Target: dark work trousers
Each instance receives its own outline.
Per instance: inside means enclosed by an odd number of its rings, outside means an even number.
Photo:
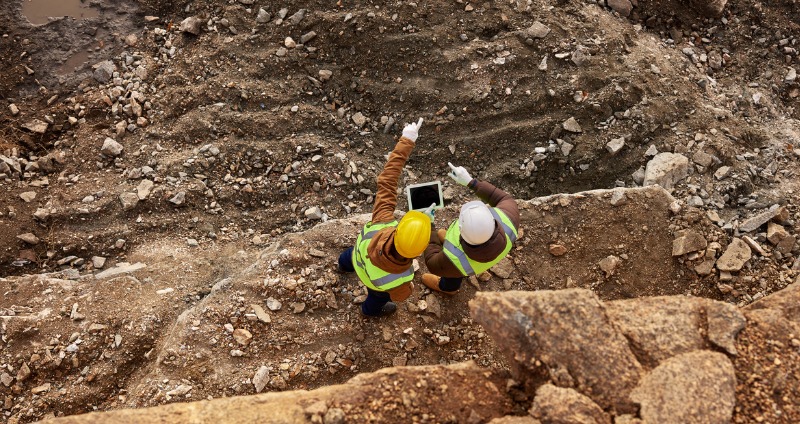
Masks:
[[[373,316],[380,316],[383,306],[391,300],[390,295],[386,292],[380,292],[367,288],[368,292],[368,296],[361,306],[362,312],[364,315]],[[351,247],[340,254],[338,260],[339,268],[344,272],[355,272],[352,259],[353,247]]]
[[[463,278],[461,277],[452,278],[448,277],[441,277],[439,282],[439,286],[440,290],[448,292],[459,290],[461,286]]]

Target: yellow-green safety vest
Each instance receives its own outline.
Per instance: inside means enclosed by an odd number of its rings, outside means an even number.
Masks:
[[[387,291],[413,280],[414,273],[413,268],[410,263],[408,269],[402,273],[394,274],[387,272],[372,264],[368,254],[368,247],[373,236],[383,229],[389,227],[396,227],[398,223],[396,220],[388,223],[373,224],[369,221],[364,227],[357,238],[352,256],[353,264],[357,274],[362,283],[372,290],[381,291]]]
[[[464,276],[475,275],[479,274],[487,270],[504,258],[512,248],[512,244],[516,241],[518,234],[517,230],[511,221],[503,211],[497,208],[489,208],[495,220],[502,228],[506,236],[506,245],[503,251],[494,260],[484,263],[476,261],[468,257],[461,246],[461,239],[458,221],[454,221],[448,229],[443,247],[444,253],[448,258],[461,272]]]

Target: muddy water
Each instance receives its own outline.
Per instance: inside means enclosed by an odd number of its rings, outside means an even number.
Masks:
[[[81,0],[22,0],[22,12],[30,22],[37,25],[47,23],[49,17],[57,17],[68,16],[80,19],[99,16],[99,12],[95,9],[90,8],[84,4]]]

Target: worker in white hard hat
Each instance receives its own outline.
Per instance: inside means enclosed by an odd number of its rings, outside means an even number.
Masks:
[[[450,225],[447,230],[441,229],[431,233],[430,242],[424,253],[425,264],[430,272],[422,275],[422,283],[432,290],[449,294],[454,294],[460,289],[463,277],[482,273],[500,261],[508,254],[517,238],[520,222],[520,216],[517,204],[511,195],[487,182],[474,179],[464,167],[457,167],[448,163],[451,171],[448,175],[458,183],[471,189],[480,200],[470,201],[462,206],[459,218]]]

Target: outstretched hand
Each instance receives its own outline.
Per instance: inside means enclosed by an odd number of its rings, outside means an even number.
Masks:
[[[451,171],[448,175],[460,185],[467,186],[473,179],[467,170],[463,167],[455,167],[452,163],[448,162],[449,168],[450,166]]]
[[[423,122],[423,118],[419,118],[418,122],[416,123],[407,124],[403,129],[402,136],[414,142],[415,142],[418,136],[418,132]]]
[[[427,208],[421,211],[424,214],[429,217],[429,218],[433,223],[435,216],[435,209],[436,203],[434,202]]]

